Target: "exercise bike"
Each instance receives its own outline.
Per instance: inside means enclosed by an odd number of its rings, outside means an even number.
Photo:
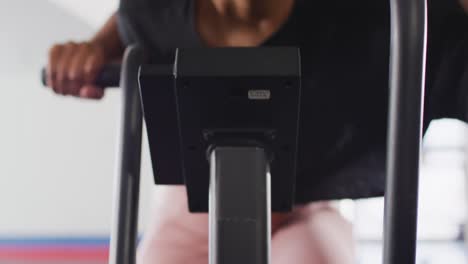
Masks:
[[[135,264],[136,247],[142,125],[143,115],[147,125],[151,155],[157,184],[184,184],[187,188],[190,212],[209,212],[209,264],[265,264],[270,263],[270,224],[272,211],[290,211],[294,203],[298,127],[300,116],[301,75],[300,50],[293,48],[252,48],[178,49],[173,64],[163,65],[146,64],[145,50],[135,44],[127,48],[121,67],[106,67],[98,78],[97,83],[101,87],[118,86],[122,88],[122,113],[113,228],[111,238],[109,264]],[[415,263],[419,155],[421,135],[423,83],[425,68],[426,30],[426,0],[391,0],[391,23],[390,108],[387,156],[387,178],[385,200],[384,264]]]

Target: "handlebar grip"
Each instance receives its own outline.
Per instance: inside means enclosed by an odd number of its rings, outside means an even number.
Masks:
[[[103,88],[114,88],[119,87],[120,78],[121,66],[120,64],[109,64],[105,66],[104,66],[100,73],[98,75],[96,79],[95,84],[96,85]],[[43,85],[46,86],[47,84],[47,72],[46,68],[42,68],[41,73],[41,80]]]

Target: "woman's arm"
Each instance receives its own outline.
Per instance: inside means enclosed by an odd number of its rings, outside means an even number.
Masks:
[[[101,29],[94,37],[91,41],[92,42],[100,43],[105,49],[106,57],[110,59],[116,59],[122,56],[124,50],[124,46],[118,32],[117,21],[117,15],[114,13],[108,20]]]
[[[468,14],[468,0],[459,0],[460,3],[467,14]]]
[[[99,31],[90,40],[82,42],[70,42],[62,44],[57,44],[52,47],[49,52],[49,60],[47,68],[47,83],[57,94],[68,95],[97,99],[102,97],[104,93],[102,87],[97,87],[93,84],[97,75],[104,65],[122,57],[124,46],[120,38],[117,27],[117,19],[116,14],[113,14]]]

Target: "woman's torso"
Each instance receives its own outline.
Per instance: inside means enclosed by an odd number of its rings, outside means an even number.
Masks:
[[[372,150],[385,148],[387,120],[389,45],[390,28],[388,1],[362,1],[358,3],[342,0],[320,1],[296,0],[289,19],[262,45],[271,46],[298,46],[301,50],[302,75],[301,116],[299,143],[299,154],[298,175],[310,175],[306,177],[299,177],[303,182],[297,184],[309,190],[315,186],[323,186],[312,195],[300,194],[297,200],[307,200],[327,198],[353,198],[380,195],[383,190],[382,177],[367,175],[356,175],[356,181],[330,177],[336,172]],[[126,43],[138,42],[151,51],[153,61],[164,62],[172,62],[175,48],[194,47],[204,46],[195,27],[195,0],[167,0],[163,1],[137,0],[123,0],[120,5],[119,16],[120,31]],[[433,87],[442,57],[442,51],[445,46],[444,34],[447,30],[443,25],[456,5],[454,0],[431,0],[429,6],[430,26],[428,64],[428,97],[437,92]],[[428,111],[426,111],[426,127],[430,120],[441,115],[437,104],[428,99]],[[341,186],[344,182],[348,182],[348,191]],[[358,182],[360,187],[352,187],[353,182]]]

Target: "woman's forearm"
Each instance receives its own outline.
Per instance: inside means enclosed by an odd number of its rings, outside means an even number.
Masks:
[[[468,0],[459,0],[460,3],[464,9],[467,14],[468,14]]]
[[[117,25],[117,17],[115,12],[107,21],[104,25],[96,34],[91,41],[100,44],[104,49],[105,55],[108,60],[118,59],[122,56],[124,49],[124,45],[119,35]]]

